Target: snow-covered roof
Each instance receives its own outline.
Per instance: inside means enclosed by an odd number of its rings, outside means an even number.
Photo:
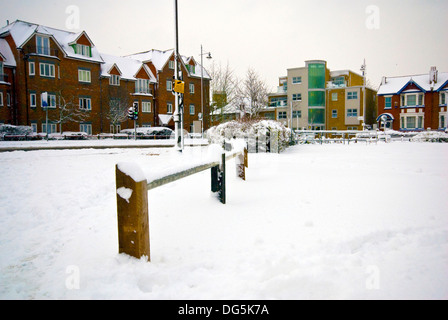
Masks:
[[[3,62],[5,66],[16,67],[16,62],[13,54],[6,40],[0,38],[0,54],[3,58],[4,60]]]
[[[336,77],[345,76],[349,76],[350,70],[337,70],[335,71],[330,71],[330,77]]]
[[[421,91],[425,92],[433,90],[437,91],[443,88],[447,84],[448,80],[448,73],[438,73],[438,78],[436,84],[431,82],[429,72],[428,74],[408,76],[396,77],[390,77],[384,78],[382,83],[378,91],[378,95],[399,94],[410,84],[415,84]]]
[[[169,58],[170,59],[174,52],[174,50],[168,50],[162,51],[153,49],[148,51],[140,53],[129,55],[127,57],[135,59],[140,61],[144,63],[148,62],[152,62],[152,63],[158,71],[161,71],[165,66],[168,62]]]
[[[133,59],[139,60],[144,63],[151,62],[158,71],[162,71],[174,53],[173,49],[163,51],[154,49],[148,51],[140,53],[130,55],[126,56]],[[203,71],[203,79],[212,79],[208,73],[205,68],[204,68],[199,64],[195,61],[195,65],[194,72],[190,71],[190,76],[201,78],[201,71]],[[182,56],[182,63],[186,64],[190,61],[191,57]]]
[[[22,48],[30,39],[34,34],[46,35],[52,38],[61,48],[67,57],[102,63],[103,61],[97,49],[84,31],[76,33],[60,30],[19,20],[18,20],[0,29],[0,36],[10,34],[18,48]],[[80,54],[76,54],[74,50],[71,46],[76,40],[80,38],[83,34],[88,38],[91,45],[91,49],[92,57],[87,57]]]
[[[157,82],[155,77],[149,68],[140,61],[129,57],[122,57],[105,54],[101,54],[102,58],[105,63],[101,65],[101,77],[110,77],[110,72],[113,68],[115,66],[121,74],[121,79],[133,80],[137,80],[136,76],[139,71],[143,67],[150,77],[150,81],[154,83]]]

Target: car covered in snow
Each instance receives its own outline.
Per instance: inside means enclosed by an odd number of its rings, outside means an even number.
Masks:
[[[136,130],[137,132],[137,138],[140,139],[146,139],[163,140],[174,139],[174,132],[172,129],[165,127],[141,127],[136,129],[127,129],[121,130],[120,134],[127,134],[132,137],[135,133]]]

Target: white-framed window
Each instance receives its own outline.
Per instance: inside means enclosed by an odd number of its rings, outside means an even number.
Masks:
[[[440,114],[439,119],[439,127],[440,129],[444,129],[448,127],[447,126],[446,119],[447,115],[446,113],[444,114]]]
[[[36,122],[32,122],[31,125],[33,133],[37,133],[37,123]]]
[[[347,100],[354,100],[358,99],[358,92],[347,92]]]
[[[114,126],[112,123],[110,126],[110,133],[114,134],[115,133],[120,133],[121,129],[121,125],[119,124]]]
[[[332,118],[337,118],[338,116],[338,110],[337,109],[333,109],[332,112]]]
[[[175,64],[173,60],[170,60],[169,63],[169,69],[175,70],[174,69]]]
[[[0,92],[0,107],[4,106],[4,101],[3,103],[4,97],[3,96],[3,92]]]
[[[302,114],[301,110],[294,110],[292,114],[293,118],[301,118]]]
[[[11,105],[11,97],[10,93],[7,93],[6,96],[6,102],[8,107],[12,106]]]
[[[53,123],[48,123],[48,134],[56,133],[57,131],[57,124]],[[43,122],[42,125],[42,131],[43,133],[47,133],[47,129],[46,122]]]
[[[195,87],[194,83],[190,83],[189,86],[189,88],[190,94],[194,94],[195,92]]]
[[[385,97],[385,109],[391,109],[392,107],[392,96],[387,96],[389,97]]]
[[[136,91],[135,93],[149,94],[150,93],[149,86],[149,80],[147,79],[137,79],[136,84]]]
[[[80,97],[79,100],[79,108],[82,110],[86,110],[90,111],[92,108],[91,98],[84,97]]]
[[[50,39],[49,37],[39,36],[40,35],[36,36],[36,53],[39,54],[46,55],[50,55]]]
[[[358,110],[356,109],[347,109],[347,117],[357,117],[358,115]]]
[[[337,92],[333,92],[332,95],[332,101],[338,101],[338,93]]]
[[[147,113],[151,113],[151,102],[149,101],[143,101],[142,104],[142,112]]]
[[[281,111],[282,112],[278,112],[278,119],[287,119],[287,112]]]
[[[35,76],[35,62],[29,62],[29,75],[31,76]]]
[[[120,86],[120,81],[121,77],[118,75],[111,75],[110,79],[109,80],[109,84],[115,86]]]
[[[167,105],[167,112],[168,114],[172,114],[173,112],[173,106],[171,102],[168,102]]]
[[[39,63],[40,71],[40,76],[46,77],[55,78],[55,66],[54,64],[46,63]]]
[[[439,97],[439,104],[442,105],[447,105],[448,95],[448,93],[446,92],[440,92]]]
[[[402,129],[412,130],[419,129],[423,129],[424,125],[424,116],[412,115],[410,116],[401,116],[400,118],[401,122],[400,127]]]
[[[30,93],[30,107],[32,108],[36,108],[37,106],[37,97],[36,93]]]
[[[47,96],[47,100],[48,108],[56,108],[56,96],[57,95],[48,93]],[[41,107],[44,108],[43,97],[41,93]]]
[[[415,93],[411,94],[405,94],[401,96],[401,106],[410,106],[408,107],[423,106],[424,104],[424,94],[422,93]]]
[[[88,134],[89,135],[93,134],[92,133],[92,125],[90,124],[81,123],[80,126],[80,132],[84,132]]]
[[[167,80],[166,83],[167,92],[168,91],[172,91],[173,89],[173,85],[172,87],[173,82],[171,80]]]
[[[86,45],[78,44],[76,44],[76,54],[79,54],[86,57],[91,57],[91,47]]]
[[[191,103],[189,107],[190,115],[194,115],[195,113],[195,106],[192,104]]]
[[[189,72],[194,74],[195,72],[195,65],[187,65],[187,67],[186,65],[187,69]]]
[[[78,72],[79,82],[86,83],[91,83],[91,72],[90,70],[82,69],[78,69]]]
[[[302,77],[293,77],[293,79],[292,83],[295,84],[301,84],[302,82]]]
[[[293,94],[292,96],[292,100],[295,101],[302,101],[302,97],[301,93],[296,93],[298,94]]]

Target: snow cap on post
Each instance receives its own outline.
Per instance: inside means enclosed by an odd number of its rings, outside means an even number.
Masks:
[[[138,165],[134,163],[124,162],[116,163],[119,170],[125,174],[130,177],[136,182],[140,182],[146,180],[146,177],[142,170]]]

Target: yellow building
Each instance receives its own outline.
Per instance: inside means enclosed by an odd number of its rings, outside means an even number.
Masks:
[[[327,84],[326,93],[327,91],[327,103],[326,126],[327,130],[363,130],[363,124],[373,125],[376,114],[376,92],[369,88],[365,88],[364,94],[363,80],[362,76],[349,70],[343,70],[341,71],[334,71],[330,72],[331,79]]]

